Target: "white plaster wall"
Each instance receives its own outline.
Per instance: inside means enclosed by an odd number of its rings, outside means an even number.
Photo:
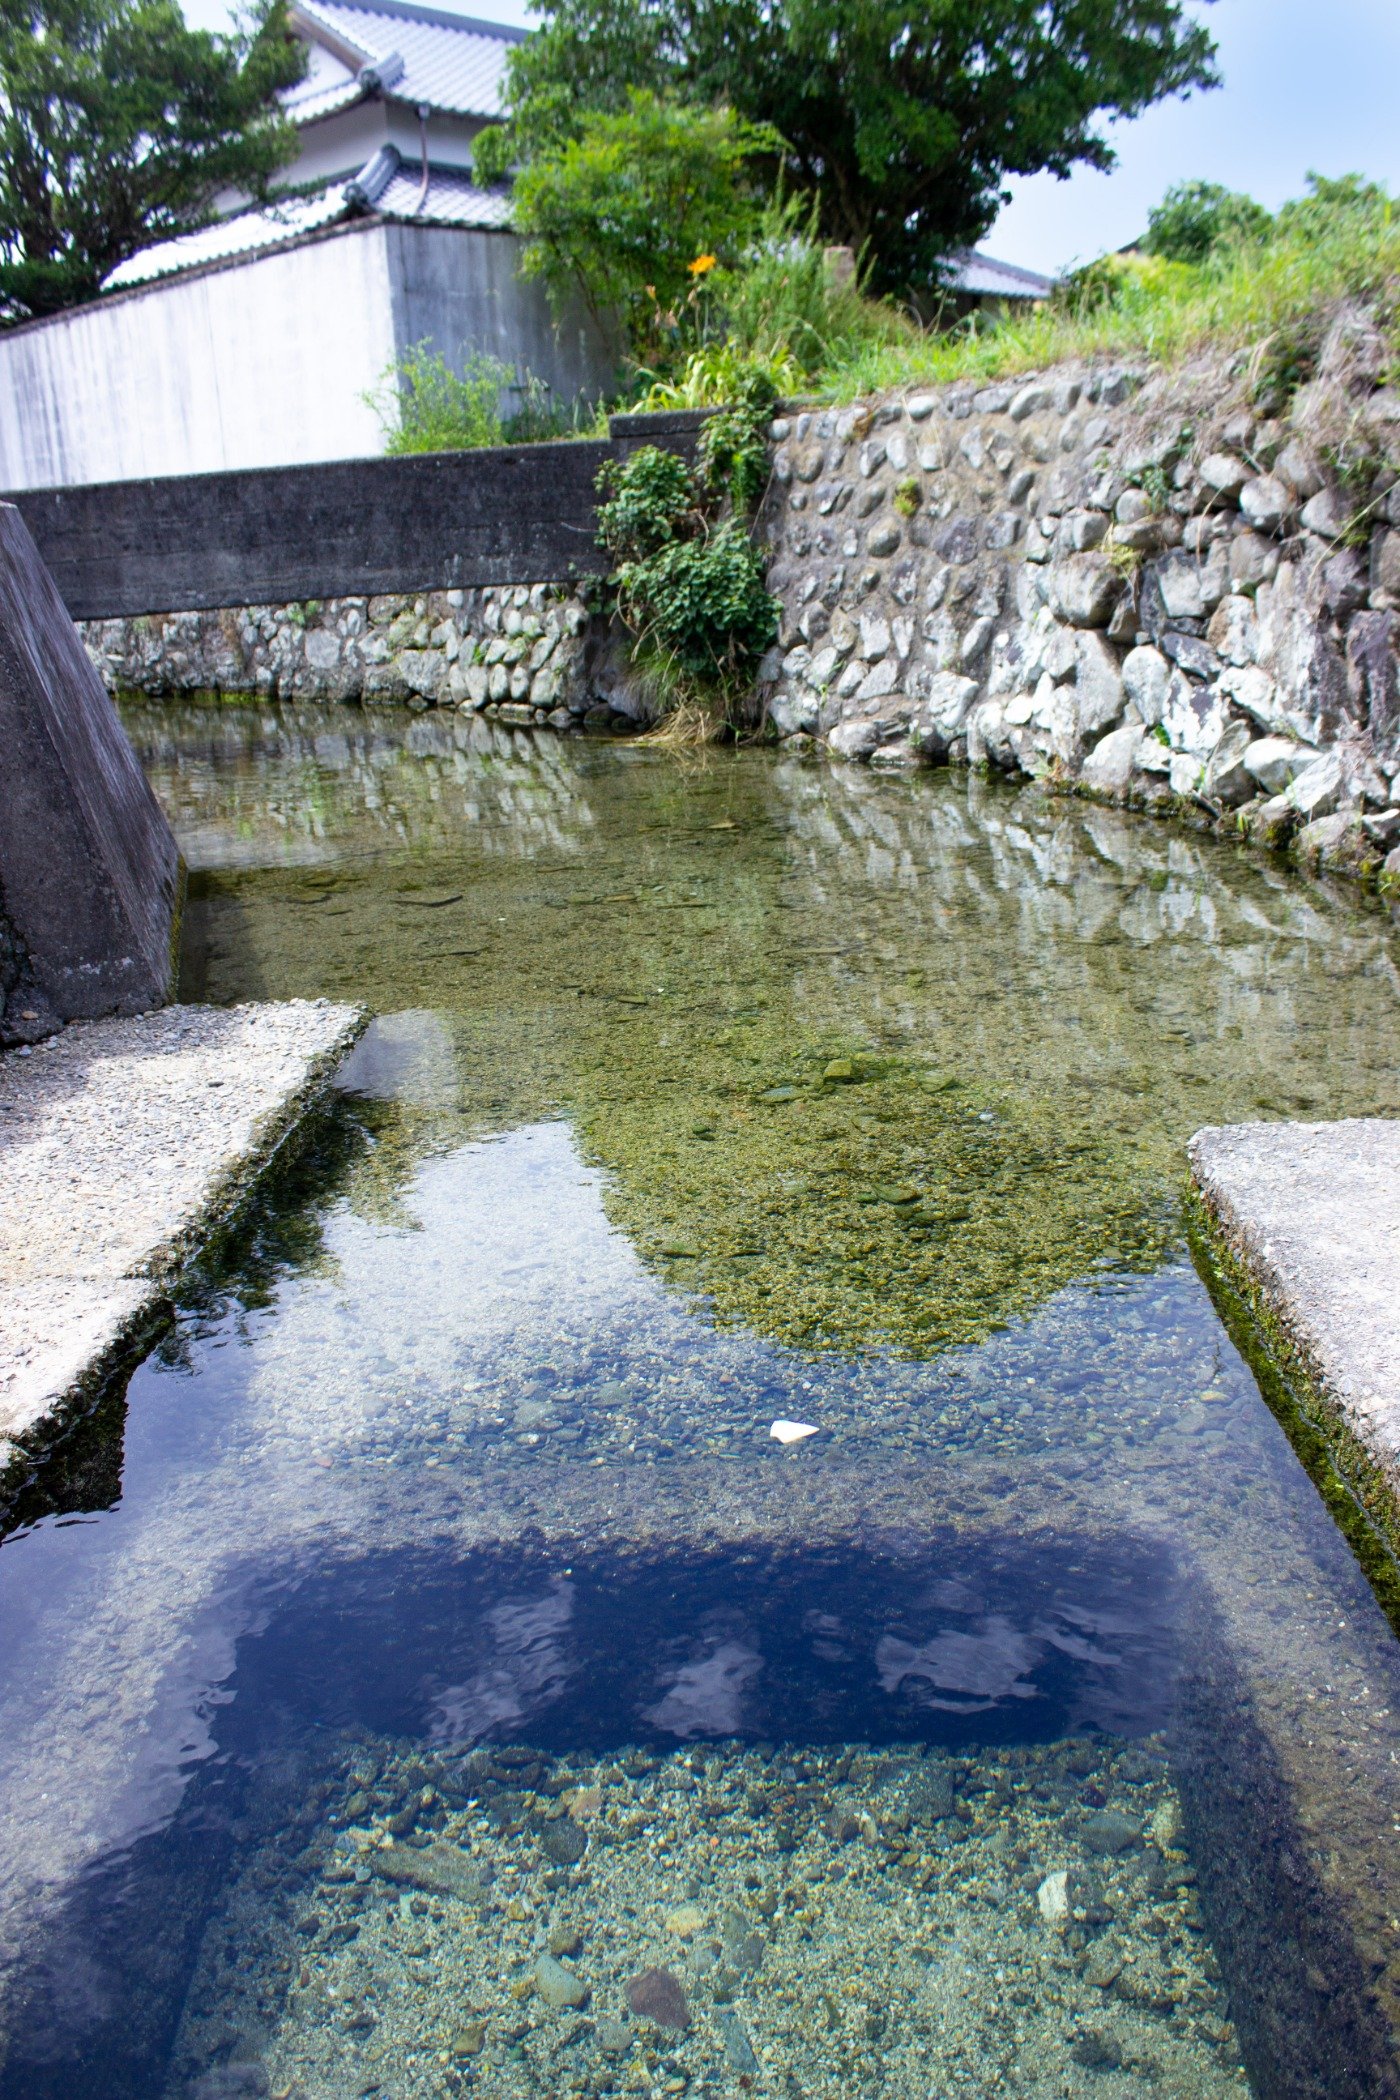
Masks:
[[[279,174],[279,184],[296,189],[348,178],[360,171],[384,143],[394,143],[411,173],[421,165],[421,136],[415,108],[374,97],[299,127],[299,157]],[[481,119],[434,111],[428,122],[429,161],[434,168],[469,170],[472,162],[472,142],[483,127]],[[218,204],[221,212],[245,208],[249,200],[236,192],[226,192]]]
[[[0,336],[0,488],[12,489],[359,457],[382,451],[380,423],[361,397],[395,358],[394,310],[385,227],[371,224],[241,264],[157,285]]]
[[[299,152],[296,161],[279,175],[278,181],[294,189],[345,178],[358,172],[390,137],[387,106],[377,97],[352,106],[299,128]]]

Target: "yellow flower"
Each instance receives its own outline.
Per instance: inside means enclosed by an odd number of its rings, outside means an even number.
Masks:
[[[712,254],[701,254],[688,266],[689,272],[693,278],[698,279],[702,277],[716,266],[716,257]]]

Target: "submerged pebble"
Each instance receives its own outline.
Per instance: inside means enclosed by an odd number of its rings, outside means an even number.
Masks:
[[[676,1977],[668,1970],[652,1967],[631,1978],[626,1987],[627,2002],[635,2017],[645,2018],[664,2028],[683,2030],[691,2025],[691,2014],[684,1989]]]
[[[1074,2081],[1120,2067],[1174,2100],[1242,2100],[1247,2088],[1214,1957],[1202,1934],[1189,1864],[1134,1843],[1097,1851],[1088,1837],[1097,1817],[1116,1839],[1179,1810],[1162,1744],[1094,1739],[955,1754],[915,1744],[751,1745],[731,1741],[661,1752],[627,1744],[598,1759],[506,1745],[444,1760],[386,1741],[373,1750],[370,1825],[337,1833],[366,1744],[347,1751],[344,1776],[305,1775],[310,1818],[268,1778],[266,1807],[253,1806],[223,1904],[207,1927],[177,2040],[175,2080],[162,2100],[185,2100],[223,2066],[208,2059],[261,2008],[262,2066],[301,2100],[344,2100],[348,2067],[405,2100],[484,2090],[498,2100],[563,2100],[600,2091],[596,2078],[638,2064],[654,2093],[720,2094],[741,2078],[827,2100],[880,2091],[894,2100],[927,2100],[928,2092],[991,2091],[1033,2061],[1044,2093],[1091,2100]],[[588,1867],[539,1878],[527,1801],[576,1799],[598,1795]],[[337,1879],[342,1861],[393,1850],[424,1862],[437,1886]],[[375,1837],[404,1792],[444,1823],[426,1848]],[[468,1866],[492,1908],[447,1893],[446,1857]],[[1086,1788],[1107,1804],[1087,1817],[1065,1809]],[[296,1828],[295,1867],[282,1832]]]
[[[552,1955],[544,1954],[536,1962],[534,1976],[536,1990],[543,2001],[550,2006],[578,2008],[586,2004],[589,1994],[587,1985]]]

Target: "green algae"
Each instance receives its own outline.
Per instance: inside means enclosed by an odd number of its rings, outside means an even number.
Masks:
[[[464,718],[331,717],[308,709],[210,719],[193,708],[127,712],[195,871],[186,918],[185,995],[218,999],[316,993],[439,1015],[453,1135],[566,1116],[587,1160],[608,1168],[608,1213],[648,1262],[706,1303],[714,1321],[809,1350],[891,1348],[916,1355],[981,1339],[1100,1266],[1150,1270],[1180,1238],[1179,1149],[1198,1125],[1272,1114],[1388,1112],[1400,1105],[1394,932],[1307,884],[1239,862],[1225,846],[1101,811],[954,780],[889,780],[742,752],[698,762],[653,751],[518,739]],[[431,1110],[409,1108],[418,1146]]]
[[[1208,1206],[1194,1189],[1188,1197],[1189,1238],[1193,1257],[1227,1332],[1252,1370],[1261,1392],[1338,1528],[1347,1541],[1395,1631],[1400,1635],[1400,1507],[1391,1481],[1304,1358],[1250,1272],[1231,1247]]]

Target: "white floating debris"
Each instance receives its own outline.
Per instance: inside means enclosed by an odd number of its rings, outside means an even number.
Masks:
[[[1063,1921],[1068,1914],[1067,1870],[1058,1870],[1048,1875],[1042,1882],[1037,1891],[1037,1900],[1041,1916],[1048,1923],[1058,1923]]]
[[[785,1445],[798,1442],[819,1432],[817,1426],[783,1419],[773,1422],[770,1431],[770,1436]]]

